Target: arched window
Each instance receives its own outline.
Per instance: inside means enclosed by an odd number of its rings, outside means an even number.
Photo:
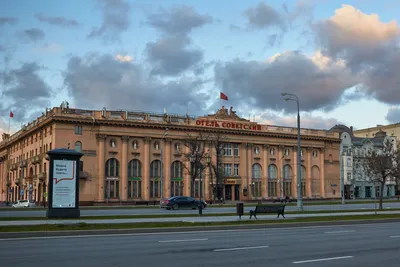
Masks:
[[[252,170],[252,178],[256,179],[260,179],[261,177],[261,171],[262,169],[260,164],[256,163],[254,165],[253,163]]]
[[[302,165],[301,168],[301,178],[302,180],[306,180],[306,169],[304,165]]]
[[[107,160],[105,166],[105,173],[106,177],[119,177],[119,162],[118,160],[114,158],[111,158]]]
[[[142,177],[142,166],[141,162],[137,159],[132,159],[128,164],[128,178],[133,178]]]
[[[150,167],[150,178],[159,178],[161,175],[161,161],[159,160],[155,160],[151,162]]]
[[[75,150],[76,152],[80,152],[81,154],[82,150],[82,143],[80,141],[76,141],[78,142],[75,142]]]
[[[292,169],[290,165],[286,164],[283,169],[283,178],[286,179],[292,179]]]
[[[174,161],[171,165],[171,178],[183,178],[183,166],[182,162],[178,161]]]
[[[271,179],[276,179],[277,177],[277,168],[275,164],[270,164],[268,167],[268,178]]]

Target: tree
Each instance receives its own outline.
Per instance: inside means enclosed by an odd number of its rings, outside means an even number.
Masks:
[[[204,134],[200,132],[200,133],[192,135],[187,133],[184,142],[184,144],[190,151],[184,154],[185,160],[188,164],[184,164],[184,168],[186,169],[189,174],[190,178],[190,195],[194,198],[195,192],[195,184],[196,178],[199,178],[201,173],[205,170],[204,166],[206,156],[208,151],[206,151],[205,146],[209,137],[209,136]]]
[[[219,200],[223,198],[224,173],[222,156],[223,156],[224,145],[227,141],[227,139],[222,133],[218,132],[211,135],[209,139],[210,143],[210,147],[214,149],[216,158],[215,163],[210,164],[210,179],[214,197]],[[215,184],[212,176],[213,174],[215,177]]]
[[[383,194],[382,190],[386,183],[396,181],[396,177],[399,177],[400,171],[400,164],[398,164],[400,161],[400,151],[394,140],[392,141],[389,137],[383,141],[383,147],[372,150],[367,151],[365,156],[363,165],[364,169],[370,178],[371,182],[379,184],[380,188],[379,209],[383,209]]]

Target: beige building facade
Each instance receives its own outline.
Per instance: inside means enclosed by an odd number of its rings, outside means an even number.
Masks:
[[[238,117],[232,109],[228,110],[223,107],[215,114],[202,117],[195,117],[166,114],[153,114],[141,112],[72,109],[63,106],[48,109],[45,114],[33,121],[11,136],[4,134],[0,147],[0,201],[14,201],[20,199],[30,199],[37,202],[45,201],[47,195],[49,163],[45,152],[57,148],[69,148],[82,152],[80,175],[80,200],[82,205],[111,202],[122,202],[126,203],[144,200],[155,200],[176,195],[191,195],[191,186],[188,155],[190,148],[184,143],[188,136],[219,134],[224,136],[222,163],[223,175],[223,199],[227,201],[268,200],[287,196],[297,199],[297,128],[263,125]],[[340,198],[339,179],[339,159],[340,139],[338,133],[321,130],[301,129],[301,169],[303,198]],[[211,169],[206,167],[203,175],[194,182],[194,196],[199,197],[201,185],[204,199],[208,201],[216,198],[213,188],[214,180]],[[216,152],[212,145],[205,142],[205,148],[210,156],[210,165],[217,161]]]
[[[386,132],[388,136],[393,136],[400,137],[400,123],[394,123],[396,124],[382,125],[377,125],[376,127],[372,127],[363,129],[355,130],[353,131],[354,135],[354,136],[364,138],[374,138],[378,132],[382,131]]]

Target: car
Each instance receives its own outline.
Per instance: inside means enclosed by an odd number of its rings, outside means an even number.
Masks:
[[[160,203],[160,208],[164,208],[168,210],[189,209],[198,209],[201,203],[203,209],[206,208],[207,204],[204,200],[201,201],[191,197],[181,196],[176,196],[166,199],[162,200]]]
[[[35,206],[35,202],[34,202],[30,200],[19,200],[11,205],[13,206],[11,207],[16,208],[24,208],[33,207]]]

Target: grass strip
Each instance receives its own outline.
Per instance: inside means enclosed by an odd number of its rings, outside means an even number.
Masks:
[[[400,214],[379,214],[377,215],[365,215],[343,216],[310,217],[304,218],[285,220],[286,219],[276,220],[245,220],[226,222],[157,222],[110,224],[89,224],[85,223],[69,224],[51,224],[27,226],[0,226],[0,232],[38,232],[42,231],[46,232],[53,231],[93,230],[109,230],[132,229],[164,228],[195,227],[218,226],[252,225],[257,224],[271,224],[298,223],[321,222],[331,222],[344,221],[365,220],[388,219],[400,219]]]
[[[115,215],[93,216],[82,216],[78,219],[85,220],[103,220],[107,219],[111,220],[116,219],[136,219],[159,218],[168,218],[199,217],[198,214],[191,213],[189,214],[156,214],[134,215]],[[292,215],[301,214],[324,214],[341,213],[370,212],[374,212],[374,209],[368,209],[364,210],[334,210],[312,211],[288,211],[284,214],[294,214]],[[47,220],[59,220],[57,219],[49,219],[45,217],[0,217],[0,221],[19,221],[40,220],[38,221]],[[218,217],[237,216],[237,213],[203,213],[202,217]],[[400,208],[396,209],[375,210],[378,212],[382,212],[387,211],[387,212],[396,211],[400,211]],[[59,219],[62,220],[77,220],[75,219]],[[248,216],[248,213],[245,213],[244,217]]]

